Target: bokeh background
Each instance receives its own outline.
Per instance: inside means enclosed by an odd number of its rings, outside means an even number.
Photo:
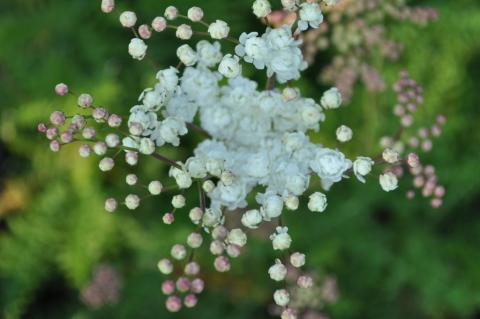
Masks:
[[[268,311],[274,286],[265,273],[275,256],[268,241],[256,237],[228,275],[214,275],[211,265],[204,270],[209,284],[197,308],[174,315],[166,313],[160,287],[162,278],[156,269],[157,260],[167,253],[174,242],[182,242],[191,229],[186,214],[170,227],[161,222],[161,215],[169,209],[168,197],[153,199],[133,213],[121,210],[114,214],[104,213],[103,202],[108,195],[120,197],[127,192],[123,179],[128,169],[123,166],[108,174],[99,174],[96,159],[80,160],[74,147],[67,147],[58,155],[48,152],[48,144],[35,130],[36,124],[56,109],[75,112],[74,98],[61,99],[53,94],[53,86],[59,82],[69,83],[75,92],[91,92],[98,103],[124,114],[135,102],[139,92],[154,81],[154,72],[149,64],[132,60],[125,49],[132,34],[118,26],[116,15],[104,15],[99,10],[99,1],[71,0],[0,0],[0,318],[272,318]],[[449,116],[444,133],[424,160],[435,164],[438,175],[448,191],[442,208],[434,209],[422,197],[409,202],[404,195],[411,181],[403,179],[399,192],[383,193],[375,181],[362,185],[354,181],[341,183],[329,196],[329,210],[321,216],[302,211],[287,216],[295,247],[308,253],[308,262],[319,279],[336,278],[338,293],[338,302],[324,306],[322,312],[332,318],[480,318],[480,130],[480,3],[476,0],[429,0],[410,3],[437,7],[440,19],[424,29],[397,23],[389,28],[392,37],[406,45],[405,53],[399,62],[385,64],[381,70],[391,86],[400,68],[406,68],[425,87],[425,102],[418,121],[428,123],[438,112]],[[350,106],[330,115],[317,139],[332,145],[336,126],[344,124],[354,127],[356,142],[346,149],[350,154],[379,149],[378,145],[361,143],[373,134],[378,139],[397,126],[391,111],[396,98],[392,93],[377,94],[378,105],[372,105],[373,97],[359,85]],[[251,1],[203,0],[207,20],[221,18],[231,23],[233,35],[245,30],[261,30],[261,26],[250,13]],[[117,303],[94,309],[82,302],[81,293],[91,283],[96,269],[108,269],[102,279],[115,287],[111,275],[121,280]],[[151,54],[160,66],[177,65],[174,50],[178,42],[172,35],[162,34],[150,42]],[[165,0],[120,1],[123,8],[133,8],[148,22],[170,4]],[[309,95],[318,98],[326,87],[317,83],[315,71],[309,71],[299,85]],[[159,163],[145,161],[138,169],[138,175],[152,179],[165,176],[166,168]],[[190,137],[183,148],[169,155],[183,160],[197,141]],[[171,1],[183,10],[196,3],[192,0]],[[204,264],[212,264],[207,253],[199,257]],[[319,54],[319,62],[331,56]]]

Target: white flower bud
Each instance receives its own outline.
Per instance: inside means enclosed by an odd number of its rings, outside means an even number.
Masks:
[[[352,139],[353,133],[352,129],[344,125],[342,125],[336,130],[336,134],[337,140],[343,143],[350,141]]]
[[[154,142],[149,138],[143,138],[140,140],[140,144],[139,149],[140,153],[147,155],[150,155],[154,153],[155,151],[156,146]]]
[[[215,189],[215,184],[210,180],[208,180],[203,183],[202,188],[206,193],[210,193],[211,192]]]
[[[238,246],[233,244],[231,244],[227,246],[226,251],[229,257],[236,258],[240,255],[241,251],[241,247]]]
[[[105,210],[112,213],[113,212],[117,209],[118,205],[117,201],[115,199],[111,198],[110,198],[105,201]]]
[[[135,13],[131,11],[125,11],[123,12],[122,12],[119,19],[122,26],[128,28],[134,27],[137,21],[137,17]]]
[[[190,20],[194,22],[198,22],[202,20],[204,15],[204,13],[202,9],[198,7],[191,7],[188,11],[187,15]]]
[[[101,5],[101,10],[105,13],[111,13],[115,8],[115,1],[113,0],[102,0]]]
[[[305,264],[305,257],[307,257],[303,254],[298,252],[294,252],[290,257],[290,262],[292,265],[293,266],[297,268],[303,267]]]
[[[133,38],[130,42],[128,49],[129,53],[134,59],[141,60],[145,57],[146,53],[148,47],[142,39],[137,38]]]
[[[190,175],[194,178],[203,178],[207,176],[207,172],[205,164],[205,161],[197,157],[191,157],[186,161],[185,166]]]
[[[275,290],[273,297],[276,304],[281,307],[285,307],[289,304],[290,300],[290,296],[286,289]]]
[[[104,142],[100,141],[94,144],[93,149],[96,155],[102,156],[106,154],[107,150],[107,146]]]
[[[133,210],[134,210],[139,207],[140,203],[140,199],[138,195],[133,194],[129,194],[125,199],[125,204],[128,209]]]
[[[224,244],[220,241],[218,240],[214,240],[216,241],[212,241],[210,245],[210,252],[214,255],[219,255],[223,254],[225,248]]]
[[[234,78],[240,75],[242,71],[242,67],[240,63],[239,62],[239,57],[237,56],[233,56],[230,54],[226,54],[223,58],[219,65],[218,70],[221,74],[228,78]]]
[[[221,20],[216,20],[216,22],[210,24],[209,29],[208,27],[208,32],[212,38],[213,39],[222,39],[227,38],[230,31],[230,29],[227,23]]]
[[[120,143],[120,138],[117,134],[111,133],[106,136],[105,141],[108,147],[113,148],[117,147]]]
[[[157,265],[158,268],[162,274],[167,275],[171,274],[173,271],[173,264],[170,260],[166,259],[163,259],[159,261]]]
[[[320,101],[321,105],[326,109],[335,109],[339,107],[342,103],[342,97],[338,89],[334,87],[325,92],[322,97]]]
[[[196,63],[198,58],[196,53],[188,44],[184,44],[177,49],[177,56],[180,60],[181,62],[187,66],[192,66]]]
[[[159,195],[161,192],[163,188],[163,186],[161,182],[159,181],[153,181],[149,183],[148,187],[148,191],[153,195]]]
[[[227,237],[228,233],[228,231],[224,226],[220,225],[218,226],[216,226],[212,232],[212,238],[216,239],[217,240],[223,240]]]
[[[137,184],[138,180],[138,177],[134,174],[128,174],[126,177],[126,181],[127,185],[133,186]]]
[[[91,155],[92,151],[89,145],[85,144],[84,144],[80,146],[78,150],[80,157],[85,158],[89,157]]]
[[[202,245],[203,241],[201,234],[197,233],[191,233],[187,238],[187,245],[192,248],[196,249],[200,247]]]
[[[184,196],[182,195],[174,195],[172,199],[172,206],[175,208],[183,208],[185,206],[186,202],[186,200]]]
[[[222,160],[212,159],[208,159],[206,162],[206,166],[208,173],[212,175],[213,176],[220,177],[224,168],[223,162]]]
[[[171,250],[171,255],[174,259],[179,260],[181,260],[185,258],[187,254],[186,247],[180,244],[177,244],[173,246]]]
[[[223,171],[220,178],[223,184],[227,186],[228,186],[232,185],[234,180],[234,176],[232,172],[230,171]]]
[[[289,195],[284,201],[285,201],[285,204],[286,208],[293,211],[298,209],[299,205],[299,201],[298,197],[293,195]]]
[[[152,22],[152,28],[157,32],[161,32],[165,30],[167,26],[167,23],[164,17],[156,17]]]
[[[272,234],[270,238],[272,241],[273,249],[276,250],[286,250],[286,249],[290,248],[292,240],[289,234],[288,233],[288,228],[286,227],[277,227],[276,229],[276,233]]]
[[[90,94],[84,93],[78,97],[77,102],[78,106],[82,108],[88,108],[92,106],[93,102],[93,98]]]
[[[192,208],[189,213],[189,217],[194,224],[198,224],[202,219],[203,215],[203,210],[198,207],[194,207],[196,208]]]
[[[179,187],[179,188],[184,189],[189,188],[192,184],[193,182],[191,177],[189,173],[181,169],[172,166],[169,172],[169,176],[175,178],[176,182]]]
[[[269,1],[267,0],[255,0],[252,7],[253,11],[254,14],[259,18],[263,18],[270,14],[272,10],[271,11],[271,6]]]
[[[170,6],[166,8],[164,15],[168,20],[173,20],[177,18],[178,14],[178,10],[177,8],[173,6]]]
[[[114,160],[112,158],[106,157],[101,160],[99,164],[99,167],[101,171],[106,172],[112,170],[115,164]]]
[[[240,229],[234,229],[230,231],[227,237],[227,241],[232,244],[242,247],[247,243],[247,237],[245,233]]]
[[[396,176],[392,173],[391,172],[387,172],[387,173],[380,175],[379,180],[381,186],[383,190],[387,192],[395,190],[398,186],[398,180]]]
[[[125,159],[126,163],[132,166],[136,165],[138,162],[138,153],[129,151],[125,153]]]
[[[241,219],[242,224],[246,227],[253,229],[256,229],[263,219],[261,213],[257,210],[247,210],[243,215]]]
[[[285,10],[294,10],[297,4],[298,4],[298,0],[281,0],[282,6],[283,6]]]
[[[287,268],[282,264],[280,260],[277,259],[275,265],[271,266],[268,271],[270,278],[275,281],[280,281],[284,280],[287,274]]]
[[[295,99],[299,96],[299,92],[297,89],[289,87],[285,87],[282,92],[282,96],[285,101],[290,101]]]
[[[324,212],[327,206],[327,198],[325,194],[318,192],[316,192],[309,196],[309,198],[308,207],[310,211],[315,212]]]
[[[184,40],[188,40],[192,37],[193,33],[191,26],[184,24],[183,24],[179,26],[176,31],[176,36],[180,39]]]
[[[313,285],[313,278],[309,276],[300,276],[297,280],[297,285],[301,288],[311,288]]]
[[[388,148],[386,149],[385,149],[382,155],[383,159],[388,163],[393,164],[399,161],[399,153],[392,149]]]
[[[282,213],[283,205],[283,201],[281,197],[274,195],[267,197],[261,209],[262,214],[265,220],[268,221],[272,219],[273,218],[279,217]]]
[[[368,175],[371,171],[374,164],[374,162],[371,158],[367,157],[357,157],[357,158],[353,164],[353,167],[354,173],[358,180],[362,182],[363,183],[365,183],[365,179],[364,176]]]
[[[202,220],[203,226],[207,227],[211,227],[219,225],[222,221],[222,212],[220,209],[216,209],[208,208],[204,214]]]

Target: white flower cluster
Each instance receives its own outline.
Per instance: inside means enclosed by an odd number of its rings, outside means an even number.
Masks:
[[[243,57],[243,60],[254,65],[258,69],[262,69],[267,68],[267,74],[269,77],[275,74],[279,83],[284,83],[291,80],[295,80],[300,78],[300,72],[306,68],[307,64],[304,60],[300,47],[301,41],[294,39],[291,28],[285,25],[280,28],[273,29],[268,28],[266,32],[260,37],[257,32],[248,33],[243,33],[240,37],[240,44],[236,47],[235,51],[238,56]]]

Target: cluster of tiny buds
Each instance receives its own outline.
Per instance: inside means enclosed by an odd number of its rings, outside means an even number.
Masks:
[[[419,105],[423,103],[423,90],[421,86],[417,84],[415,80],[410,78],[407,71],[402,71],[400,74],[400,78],[394,86],[394,90],[398,95],[398,103],[394,109],[394,114],[399,117],[400,117],[401,125],[405,127],[408,127],[412,125],[414,120],[412,115],[417,109]]]

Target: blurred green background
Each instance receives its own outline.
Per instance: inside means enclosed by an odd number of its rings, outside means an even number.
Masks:
[[[135,213],[120,210],[114,215],[103,212],[103,200],[111,194],[121,198],[127,191],[123,181],[128,168],[123,166],[108,174],[99,174],[96,159],[80,160],[74,147],[66,147],[58,156],[48,151],[48,144],[35,130],[36,123],[47,118],[54,109],[75,112],[74,98],[57,98],[52,87],[59,82],[69,83],[74,92],[91,92],[98,103],[124,114],[134,104],[139,93],[153,82],[155,73],[148,63],[133,62],[126,50],[131,34],[118,26],[117,15],[104,15],[99,10],[99,1],[71,0],[0,0],[0,318],[271,318],[267,310],[274,286],[265,273],[275,256],[268,241],[253,239],[245,253],[236,261],[230,274],[214,275],[211,265],[206,268],[207,290],[197,308],[174,315],[166,313],[160,287],[162,277],[156,269],[157,259],[167,254],[173,242],[181,242],[192,229],[185,214],[172,226],[163,225],[160,216],[169,209],[168,197],[150,200]],[[444,206],[435,210],[422,197],[409,202],[404,196],[411,179],[404,179],[398,192],[384,193],[375,181],[362,185],[355,181],[341,183],[329,196],[329,209],[322,216],[304,212],[288,214],[287,219],[297,249],[308,253],[308,263],[320,278],[330,273],[338,280],[339,301],[322,310],[331,318],[480,318],[480,132],[477,127],[480,120],[480,2],[476,0],[430,0],[410,3],[437,7],[441,19],[427,27],[419,28],[406,24],[395,24],[390,27],[392,37],[406,45],[405,54],[398,63],[385,65],[381,71],[391,84],[403,66],[425,87],[425,103],[419,115],[419,122],[427,124],[438,112],[449,116],[445,131],[425,160],[435,164],[440,180],[447,190]],[[395,97],[390,92],[377,96],[380,105],[372,105],[372,96],[359,86],[351,106],[331,114],[318,139],[332,145],[335,128],[341,124],[353,126],[358,141],[347,148],[351,155],[379,149],[360,142],[389,133],[396,127],[391,111]],[[89,309],[80,300],[80,292],[92,278],[92,270],[105,262],[117,270],[123,282],[119,303],[96,310]],[[261,26],[250,13],[251,0],[233,1],[209,0],[201,2],[207,21],[221,18],[231,23],[233,35],[245,30],[261,30]],[[160,34],[150,41],[150,55],[163,67],[176,64],[174,49],[178,43],[172,35]],[[135,8],[142,20],[149,21],[171,3],[165,0],[121,1],[120,8]],[[165,177],[166,166],[147,160],[138,169],[138,176],[151,179]],[[317,84],[315,72],[309,71],[300,84],[304,92],[318,99],[325,87]],[[185,159],[197,141],[190,139],[173,157]],[[198,0],[170,1],[184,11]],[[212,264],[207,253],[199,257],[204,264]],[[374,132],[368,121],[375,121]]]

